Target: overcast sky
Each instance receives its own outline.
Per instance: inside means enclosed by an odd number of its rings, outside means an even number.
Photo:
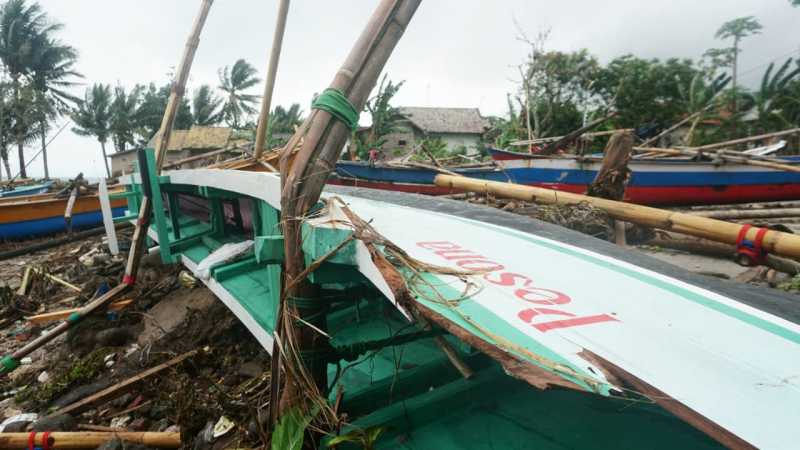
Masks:
[[[514,66],[524,58],[526,47],[515,39],[514,18],[531,37],[544,28],[552,29],[547,48],[565,51],[587,48],[603,62],[628,53],[643,57],[699,57],[706,49],[725,45],[713,38],[718,25],[735,17],[753,15],[765,26],[762,34],[743,41],[741,63],[742,83],[755,84],[769,61],[800,55],[800,8],[792,8],[787,0],[608,0],[604,2],[577,0],[424,0],[385,69],[393,80],[407,80],[394,102],[399,106],[479,107],[483,115],[503,114],[506,93],[514,90]],[[87,83],[100,82],[129,86],[153,81],[165,83],[168,73],[178,62],[200,0],[38,0],[51,17],[65,25],[61,38],[81,52],[78,68]],[[299,102],[307,112],[312,94],[325,89],[376,5],[378,0],[294,0],[291,5],[273,105]],[[263,78],[274,26],[278,0],[217,0],[211,9],[191,73],[189,91],[204,83],[217,85],[217,69],[242,57],[257,67]],[[74,135],[69,126],[50,146],[51,175],[70,177],[82,171],[90,177],[105,174],[98,142]],[[29,166],[29,174],[40,177],[43,172],[39,159]],[[38,150],[30,147],[25,153],[30,157]]]

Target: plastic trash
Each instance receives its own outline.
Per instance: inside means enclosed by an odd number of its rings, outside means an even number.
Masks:
[[[30,423],[34,422],[38,420],[38,414],[34,413],[23,413],[8,418],[1,423],[0,424],[0,433],[2,433],[8,425],[19,422],[25,422]]]
[[[252,248],[254,244],[253,240],[249,240],[237,243],[229,243],[224,245],[210,254],[199,263],[195,271],[194,275],[203,280],[207,280],[210,278],[211,270],[215,267],[233,260],[244,253],[248,252]]]

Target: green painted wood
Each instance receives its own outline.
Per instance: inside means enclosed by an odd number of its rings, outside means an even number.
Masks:
[[[222,282],[226,280],[245,273],[253,271],[259,267],[259,263],[254,256],[244,257],[244,259],[239,260],[226,264],[214,267],[212,270],[212,275],[218,282]]]
[[[259,263],[270,264],[281,264],[284,259],[284,241],[283,236],[279,235],[273,236],[256,236],[254,240],[254,250],[256,258]]]
[[[140,177],[148,177],[152,190],[152,195],[153,209],[152,207],[153,220],[159,243],[165,243],[160,249],[160,256],[163,262],[167,264],[171,264],[178,261],[177,255],[172,255],[169,244],[170,240],[168,235],[167,218],[163,202],[161,190],[161,183],[157,171],[157,166],[153,149],[145,149],[145,153],[147,160],[149,170],[145,173],[140,173]]]
[[[351,240],[325,261],[330,263],[357,266],[355,240],[350,239],[354,231],[349,229],[321,227],[314,227],[306,222],[302,226],[301,230],[302,236],[302,246],[304,254],[306,266],[323,257],[338,247],[344,241],[349,239]]]

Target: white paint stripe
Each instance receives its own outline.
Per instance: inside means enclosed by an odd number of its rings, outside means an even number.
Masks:
[[[117,255],[119,250],[115,228],[113,221],[113,216],[110,204],[109,196],[106,179],[101,177],[99,183],[99,200],[105,229],[108,240],[109,249],[112,255]]]
[[[274,340],[271,334],[266,331],[223,285],[217,282],[213,277],[207,280],[201,280],[234,314],[245,326],[268,353],[272,354]],[[187,257],[181,254],[181,261],[185,267],[194,273],[197,269],[197,265]]]

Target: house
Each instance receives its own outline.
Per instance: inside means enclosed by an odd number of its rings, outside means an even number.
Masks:
[[[482,135],[488,127],[488,120],[482,117],[478,108],[407,107],[401,107],[397,109],[401,117],[394,125],[395,131],[383,137],[385,141],[381,148],[388,158],[401,156],[414,150],[416,145],[427,138],[436,139],[441,139],[450,151],[466,150],[470,155],[480,151]],[[358,133],[365,137],[369,132],[369,128],[361,128]]]
[[[247,139],[239,139],[229,127],[208,127],[194,126],[188,130],[172,130],[167,148],[165,164],[193,156],[228,147],[234,147],[238,144],[245,143]],[[111,171],[114,176],[134,171],[137,158],[136,149],[127,150],[108,155],[111,162]],[[155,148],[156,135],[147,144],[148,148]],[[197,161],[189,164],[185,167],[193,167],[204,162]],[[240,153],[232,150],[230,155],[222,155],[223,159]]]

